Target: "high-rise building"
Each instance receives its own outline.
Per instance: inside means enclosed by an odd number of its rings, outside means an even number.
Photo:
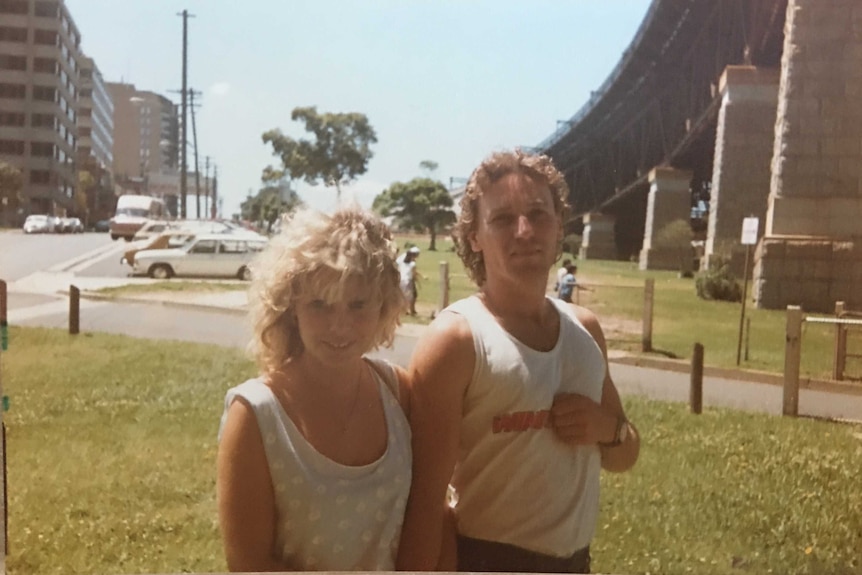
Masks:
[[[78,185],[87,185],[86,196],[86,216],[91,222],[109,218],[113,213],[115,202],[112,173],[113,167],[113,102],[100,71],[92,58],[82,55],[79,60],[80,68],[80,85],[78,105],[78,170],[86,179],[79,179]]]
[[[23,186],[20,203],[15,197],[8,208],[18,222],[29,213],[61,214],[74,209],[73,199],[77,177],[75,168],[77,138],[78,62],[81,36],[62,0],[0,0],[0,160],[13,165],[21,171]]]
[[[113,149],[113,173],[119,184],[127,188],[146,191],[146,185],[150,175],[172,176],[177,177],[178,122],[176,105],[167,98],[150,91],[137,90],[131,83],[106,83],[114,104],[113,117],[114,130]]]

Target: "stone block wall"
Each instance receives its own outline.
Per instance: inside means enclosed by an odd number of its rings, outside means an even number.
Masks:
[[[761,303],[761,307],[782,308],[788,305],[800,305],[805,312],[833,313],[835,301],[844,301],[849,309],[862,311],[862,242],[822,239],[798,238],[764,238],[757,247],[753,286],[755,300]]]
[[[714,254],[731,257],[735,274],[743,274],[745,246],[740,245],[742,222],[745,217],[754,216],[760,219],[759,233],[763,235],[770,185],[770,162],[772,157],[780,70],[759,69],[751,66],[729,66],[722,75],[719,88],[723,95],[717,125],[708,228],[703,267],[707,268]]]
[[[639,259],[639,269],[680,270],[680,265],[677,250],[665,250],[653,245],[657,236],[666,225],[680,219],[689,222],[691,210],[691,194],[690,187],[692,172],[665,167],[656,167],[649,173],[650,189],[648,198],[644,238]]]
[[[588,213],[583,216],[584,229],[582,239],[582,244],[578,255],[579,259],[600,259],[615,260],[617,256],[617,251],[614,239],[614,232],[615,220],[614,216],[598,213]]]
[[[764,237],[758,249],[755,271],[756,301],[760,307],[779,308],[799,303],[808,311],[832,311],[836,300],[844,300],[850,309],[862,307],[862,208],[862,2],[858,0],[789,0],[787,10],[769,200]]]

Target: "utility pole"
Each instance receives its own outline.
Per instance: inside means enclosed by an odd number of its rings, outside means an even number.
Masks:
[[[205,155],[205,167],[204,190],[204,214],[206,218],[210,214],[209,206],[210,196],[209,175],[209,171],[210,157]]]
[[[189,90],[189,95],[191,102],[190,104],[192,116],[193,143],[194,151],[195,182],[196,206],[196,218],[201,219],[200,193],[199,160],[196,130],[194,96],[202,94],[192,89]]]
[[[218,172],[217,169],[217,165],[213,164],[213,169],[212,196],[211,213],[211,217],[215,220],[218,216],[219,211],[218,209],[221,204],[221,200],[218,196],[217,191],[217,182],[218,184],[217,176]]]
[[[187,149],[188,91],[187,83],[188,61],[187,53],[188,43],[188,17],[191,15],[185,9],[179,14],[183,19],[182,64],[181,112],[182,116],[180,143],[181,160],[180,183],[180,212],[182,220],[187,218]]]

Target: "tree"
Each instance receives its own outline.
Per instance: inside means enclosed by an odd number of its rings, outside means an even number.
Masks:
[[[89,225],[89,218],[88,199],[91,193],[95,192],[96,180],[93,175],[89,170],[83,169],[78,171],[78,180],[74,196],[75,213],[83,220],[85,225]]]
[[[399,225],[415,231],[427,232],[430,236],[430,251],[436,250],[436,235],[445,226],[455,221],[455,215],[452,209],[453,201],[443,183],[428,178],[418,177],[406,183],[395,182],[374,199],[372,208],[383,216],[394,216],[395,222]]]
[[[8,224],[8,211],[16,212],[19,202],[21,201],[20,194],[23,182],[21,171],[14,166],[6,162],[0,161],[0,211],[3,215],[3,222]]]
[[[250,194],[241,204],[241,217],[246,220],[251,221],[261,226],[265,225],[268,233],[272,231],[273,226],[280,216],[294,209],[303,203],[301,199],[285,180],[274,182],[263,182],[266,184],[254,195]]]
[[[430,160],[422,160],[419,165],[420,169],[424,172],[430,177],[436,172],[439,166],[437,162]]]
[[[318,113],[316,107],[297,107],[292,110],[291,120],[303,122],[306,131],[314,135],[314,140],[297,140],[285,135],[278,129],[269,130],[262,135],[263,143],[272,145],[274,155],[280,157],[282,164],[282,173],[292,179],[303,179],[312,186],[322,182],[326,187],[335,186],[339,201],[341,197],[341,186],[353,180],[358,176],[366,172],[368,163],[373,155],[370,145],[377,142],[376,135],[366,116],[360,113]]]

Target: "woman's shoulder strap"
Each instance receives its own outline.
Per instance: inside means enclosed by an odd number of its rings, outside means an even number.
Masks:
[[[400,388],[398,375],[394,367],[389,361],[379,358],[371,358],[367,358],[370,365],[383,381],[390,390],[396,399],[400,401]]]

